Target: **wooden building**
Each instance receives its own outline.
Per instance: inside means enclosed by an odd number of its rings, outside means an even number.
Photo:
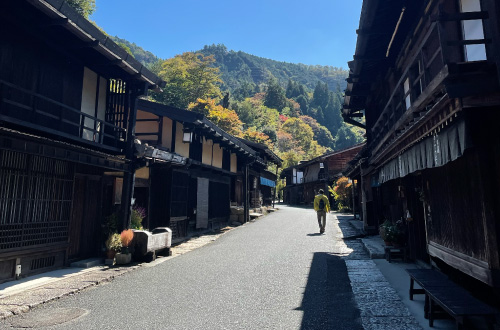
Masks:
[[[124,172],[130,183],[130,154],[133,144],[133,128],[136,98],[145,93],[147,88],[157,88],[161,81],[64,2],[58,0],[0,1],[0,273],[0,282],[12,279],[16,275],[23,276],[62,266],[72,260],[98,256],[101,252],[101,222],[103,213],[110,210],[114,186],[109,185],[104,173]]]
[[[257,161],[250,164],[249,173],[249,180],[250,184],[249,188],[250,200],[250,207],[255,208],[259,208],[263,206],[272,206],[276,193],[276,184],[278,168],[282,165],[282,160],[271,150],[266,145],[242,139],[238,139],[256,152]],[[273,173],[267,169],[269,164],[273,164],[276,165],[276,173]]]
[[[409,247],[413,258],[434,264],[457,274],[464,274],[494,287],[500,286],[499,240],[500,236],[500,170],[500,138],[496,128],[500,103],[499,73],[500,67],[500,4],[495,0],[422,0],[416,1],[364,0],[362,9],[354,60],[348,63],[350,69],[343,110],[344,121],[364,127],[355,119],[364,116],[366,120],[367,148],[351,167],[350,173],[359,179],[365,227],[375,229],[385,219],[407,221]]]
[[[154,147],[159,151],[174,154],[186,159],[185,163],[151,160],[147,166],[137,171],[140,175],[141,186],[135,191],[136,202],[141,201],[149,210],[147,227],[151,229],[163,226],[172,227],[174,239],[181,238],[198,229],[217,228],[228,225],[231,203],[248,208],[249,189],[248,179],[250,168],[259,164],[264,167],[268,162],[258,156],[257,152],[235,137],[225,132],[199,113],[175,108],[145,100],[138,100],[136,135],[140,142]]]
[[[286,185],[284,189],[284,202],[290,205],[299,205],[301,204],[312,205],[315,196],[321,188],[326,192],[328,191],[328,186],[332,184],[335,180],[342,176],[342,171],[346,168],[348,164],[359,152],[363,148],[364,144],[360,144],[341,150],[329,152],[325,154],[308,161],[301,162],[297,165],[284,169],[280,176],[286,180]]]

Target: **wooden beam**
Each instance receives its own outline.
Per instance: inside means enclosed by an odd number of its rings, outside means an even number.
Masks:
[[[475,39],[473,40],[458,40],[448,41],[447,44],[449,46],[461,46],[468,45],[485,44],[489,44],[493,41],[490,39]]]
[[[49,23],[43,24],[42,23],[41,27],[58,26],[62,26],[65,25],[69,23],[69,19],[66,17],[64,18],[59,18],[51,20]]]
[[[94,41],[83,43],[72,48],[76,49],[93,48],[95,48],[99,46],[99,42],[98,40],[94,40]]]
[[[441,13],[436,17],[435,17],[431,20],[435,21],[455,21],[472,20],[487,19],[489,18],[489,14],[485,11],[480,11],[482,12],[476,12],[454,13]]]

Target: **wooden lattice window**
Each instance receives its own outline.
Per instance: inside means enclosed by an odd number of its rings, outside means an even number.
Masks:
[[[68,162],[13,152],[0,149],[0,251],[33,246],[40,246],[53,243],[67,242],[71,210],[74,170],[74,166]]]

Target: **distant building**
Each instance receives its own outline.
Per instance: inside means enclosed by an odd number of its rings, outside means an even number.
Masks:
[[[325,154],[308,161],[299,162],[299,164],[285,169],[281,172],[281,178],[286,179],[286,185],[284,189],[284,202],[290,205],[302,205],[300,204],[312,205],[315,196],[321,188],[326,192],[328,191],[328,186],[332,184],[335,180],[342,176],[342,172],[347,165],[359,152],[363,148],[364,144],[360,144],[341,150],[329,152]]]

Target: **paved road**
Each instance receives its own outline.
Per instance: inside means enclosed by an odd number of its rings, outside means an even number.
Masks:
[[[326,233],[320,236],[314,211],[307,209],[282,207],[280,211],[229,232],[210,244],[152,267],[145,267],[116,279],[112,282],[54,302],[36,309],[23,316],[25,324],[31,319],[32,325],[40,325],[58,316],[62,321],[75,317],[72,321],[44,329],[266,329],[361,329],[360,314],[355,303],[344,259],[366,259],[355,241],[344,243],[333,215],[328,214]],[[15,324],[19,317],[13,317],[1,325]]]

